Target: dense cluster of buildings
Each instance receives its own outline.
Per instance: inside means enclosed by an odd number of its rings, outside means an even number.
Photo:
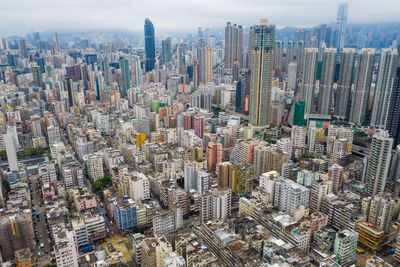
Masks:
[[[0,39],[0,149],[2,162],[0,171],[0,263],[4,266],[41,266],[47,264],[62,266],[146,266],[150,267],[217,266],[397,266],[400,262],[400,82],[399,51],[396,42],[381,49],[353,46],[345,40],[351,37],[347,28],[347,4],[340,4],[337,23],[315,27],[312,35],[310,29],[299,29],[291,42],[276,40],[277,29],[265,19],[248,29],[240,25],[227,23],[224,37],[199,28],[197,36],[183,39],[168,38],[156,44],[154,24],[148,18],[144,21],[144,50],[119,39],[72,39],[56,34],[47,41],[37,33],[24,39]]]

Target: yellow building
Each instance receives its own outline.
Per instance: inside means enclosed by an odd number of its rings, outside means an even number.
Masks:
[[[252,191],[253,185],[253,167],[245,164],[243,164],[239,166],[234,166],[234,174],[233,178],[234,180],[232,184],[232,191],[240,195],[243,195]]]
[[[164,236],[154,236],[156,237],[146,238],[142,247],[142,265],[146,267],[162,267],[164,266],[163,262],[166,257],[167,259],[172,251],[172,246]]]
[[[374,251],[379,249],[382,247],[384,240],[384,231],[379,227],[369,223],[365,221],[362,221],[357,224],[356,229],[359,235],[358,242],[369,248]]]
[[[211,82],[213,77],[213,50],[211,46],[206,46],[206,69],[205,78],[205,82]]]
[[[325,130],[322,128],[318,128],[315,133],[315,143],[323,142],[324,140]]]
[[[142,205],[138,206],[137,207],[137,221],[138,227],[140,227],[145,226],[147,221],[146,212],[146,208]]]
[[[275,149],[270,149],[272,150],[268,150],[267,155],[268,153],[267,162],[267,167],[268,171],[269,171],[273,170],[278,172],[281,173],[283,161],[283,157],[284,155],[281,150]]]
[[[32,259],[32,254],[30,248],[28,248],[24,249],[18,250],[14,252],[16,264],[17,264],[17,267],[31,267],[35,266],[35,262]]]
[[[195,146],[191,148],[191,157],[192,161],[196,161],[201,160],[204,158],[204,154],[203,147],[197,146]]]
[[[137,139],[137,147],[140,149],[142,149],[142,145],[146,139],[146,134],[144,133],[140,133],[136,135]]]

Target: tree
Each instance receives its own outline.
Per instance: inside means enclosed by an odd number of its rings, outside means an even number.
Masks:
[[[48,149],[44,147],[38,147],[34,148],[26,148],[25,150],[17,152],[17,156],[19,159],[29,157],[38,157],[43,155],[48,152]]]
[[[108,176],[104,176],[101,180],[103,187],[107,187],[112,185],[112,181],[110,177]]]
[[[300,158],[300,160],[306,160],[311,158],[315,158],[314,157],[312,154],[308,153],[303,153]]]
[[[3,160],[7,159],[7,155],[6,150],[1,150],[0,152],[0,156],[1,160]]]
[[[367,147],[367,146],[363,140],[361,139],[356,138],[354,139],[353,140],[353,144],[357,145],[361,147]]]
[[[92,188],[93,192],[98,193],[102,192],[103,188],[103,184],[101,180],[99,180],[95,181],[92,185]]]
[[[268,135],[265,133],[264,132],[263,140],[269,143],[276,144],[276,140],[275,140],[266,136]]]

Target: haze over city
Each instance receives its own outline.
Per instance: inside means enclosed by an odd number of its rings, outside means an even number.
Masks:
[[[134,31],[142,29],[142,23],[146,17],[151,17],[158,30],[183,31],[193,31],[200,25],[212,28],[221,28],[225,21],[235,21],[242,25],[250,26],[258,22],[257,18],[268,17],[271,22],[279,27],[290,26],[294,27],[313,26],[323,23],[330,23],[336,19],[336,8],[340,1],[336,0],[249,0],[245,1],[237,0],[221,0],[217,1],[209,0],[194,1],[178,0],[150,0],[146,1],[130,0],[88,0],[84,1],[78,0],[39,0],[35,1],[27,0],[11,1],[3,0],[1,4],[0,16],[3,20],[0,30],[0,35],[22,35],[31,31],[66,30],[77,30],[120,29]],[[400,7],[400,2],[395,0],[370,1],[358,0],[350,0],[349,5],[349,23],[400,22],[398,11]]]

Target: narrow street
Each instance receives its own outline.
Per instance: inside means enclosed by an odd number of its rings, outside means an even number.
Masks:
[[[29,178],[31,182],[32,194],[32,202],[34,206],[35,212],[32,213],[33,221],[35,232],[35,234],[38,239],[36,249],[36,256],[38,256],[40,265],[41,266],[50,262],[51,257],[49,244],[49,240],[47,232],[47,226],[45,217],[46,215],[45,207],[39,205],[42,200],[40,190],[42,189],[38,185],[39,178],[38,175],[34,175]],[[39,218],[35,215],[37,210],[39,213]],[[40,244],[44,244],[44,248],[40,248]]]

